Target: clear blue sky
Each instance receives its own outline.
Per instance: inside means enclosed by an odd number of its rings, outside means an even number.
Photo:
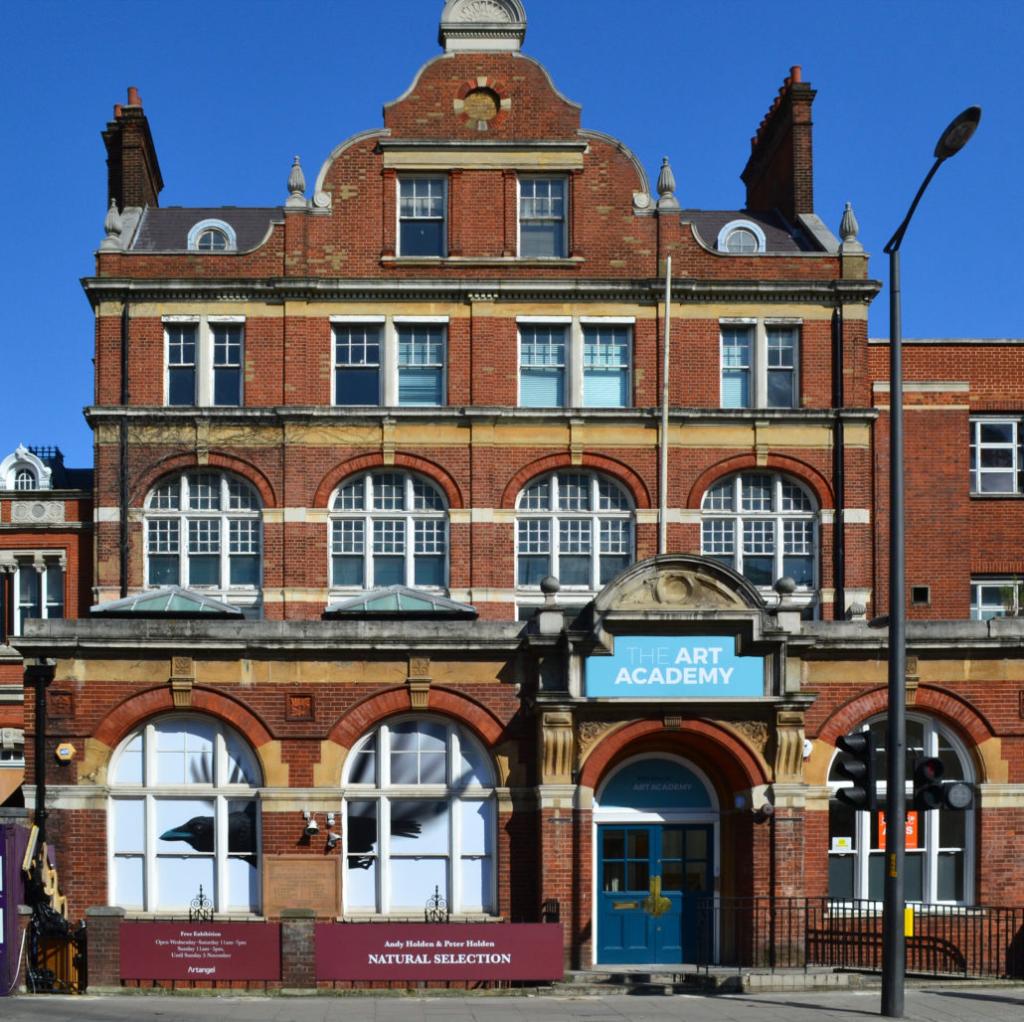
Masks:
[[[938,174],[903,246],[905,336],[1023,336],[1020,256],[1024,222],[1020,180],[1024,161],[1024,4],[1017,0],[812,0],[659,0],[525,0],[529,24],[524,51],[546,64],[560,90],[583,106],[583,125],[618,136],[636,152],[654,183],[662,154],[670,156],[684,206],[739,209],[744,199],[740,180],[751,137],[791,65],[799,63],[818,93],[814,109],[816,210],[835,232],[845,200],[853,201],[875,278],[886,279],[883,247],[929,166],[934,142],[951,117],[972,103],[984,107],[982,125],[971,144]],[[436,36],[442,0],[338,0],[317,4],[261,0],[79,0],[7,0],[2,6],[0,69],[5,154],[0,173],[8,214],[3,279],[3,397],[0,403],[0,448],[56,442],[75,467],[91,464],[91,437],[80,412],[92,397],[92,320],[78,278],[92,273],[105,210],[105,157],[100,132],[130,85],[137,85],[152,128],[165,183],[160,205],[271,205],[283,202],[292,154],[301,154],[309,184],[332,147],[352,133],[380,125],[382,104],[402,94],[420,65],[439,52]],[[884,292],[872,312],[872,335],[888,333]]]

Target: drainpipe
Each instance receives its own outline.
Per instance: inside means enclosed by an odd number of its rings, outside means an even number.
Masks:
[[[119,569],[120,597],[125,598],[128,594],[128,559],[129,547],[128,524],[128,424],[126,415],[129,398],[128,376],[129,304],[126,296],[122,309],[120,345],[121,365],[120,402],[122,409],[119,436]]]
[[[833,476],[835,497],[834,540],[834,580],[835,598],[833,614],[841,619],[845,616],[845,487],[844,424],[842,413],[845,398],[844,377],[844,329],[843,306],[838,302],[832,316],[833,360],[833,387],[832,402],[834,410]]]
[[[664,332],[661,415],[660,444],[659,501],[659,537],[658,550],[659,554],[667,554],[667,503],[668,472],[669,384],[671,305],[671,277],[672,257],[667,255],[666,262]]]

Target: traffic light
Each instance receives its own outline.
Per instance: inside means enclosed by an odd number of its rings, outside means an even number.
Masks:
[[[943,808],[959,811],[970,808],[973,804],[973,790],[970,784],[960,781],[943,782],[944,765],[938,757],[925,757],[916,761],[914,769],[914,787],[913,802],[914,808],[922,811]]]
[[[839,775],[853,782],[851,787],[838,788],[835,796],[842,802],[857,810],[875,811],[877,807],[875,766],[875,749],[874,736],[868,731],[859,731],[837,738],[837,747],[846,755],[840,759],[837,768]]]
[[[924,811],[940,808],[944,803],[944,786],[942,780],[944,772],[944,765],[938,757],[924,757],[916,761],[914,769],[914,781],[913,804],[916,809]]]

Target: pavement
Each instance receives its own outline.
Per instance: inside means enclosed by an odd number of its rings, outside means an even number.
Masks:
[[[25,996],[0,1000],[0,1017],[6,1022],[187,1022],[448,1022],[650,1022],[673,1019],[688,1022],[846,1022],[880,1016],[880,993],[877,989],[845,992],[720,995],[626,996],[510,996],[432,997],[407,995],[387,997],[341,996],[274,997],[252,996]],[[1024,986],[907,988],[904,1018],[915,1022],[1018,1022],[1024,1019]]]

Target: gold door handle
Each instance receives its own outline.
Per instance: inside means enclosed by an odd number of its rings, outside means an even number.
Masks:
[[[659,917],[671,910],[671,901],[662,895],[662,879],[659,875],[651,878],[649,887],[650,893],[648,897],[644,902],[644,909],[646,913],[654,917]]]
[[[640,908],[640,903],[636,901],[622,901],[618,902],[613,902],[612,906],[613,910],[634,910]]]

